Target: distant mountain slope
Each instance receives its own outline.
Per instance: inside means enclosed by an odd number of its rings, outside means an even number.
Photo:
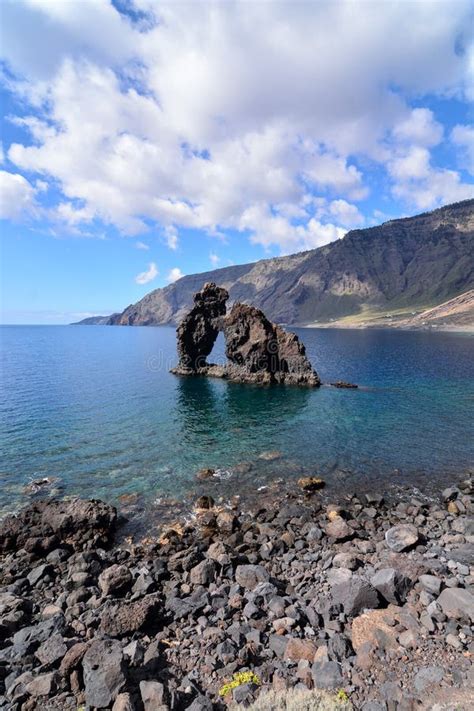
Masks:
[[[73,322],[73,323],[69,325],[109,325],[110,320],[121,314],[114,314],[106,316],[94,316],[88,317],[77,322]]]
[[[285,257],[264,260],[251,264],[229,267],[184,277],[171,285],[151,292],[138,302],[108,320],[110,324],[129,325],[154,325],[178,322],[192,303],[192,295],[207,281],[214,281],[229,290],[232,301],[244,301],[262,308],[271,319],[281,323],[303,325],[367,313],[385,312],[397,309],[421,310],[444,302],[474,288],[474,200],[468,200],[413,217],[390,221],[377,227],[351,231],[342,239],[321,248]]]

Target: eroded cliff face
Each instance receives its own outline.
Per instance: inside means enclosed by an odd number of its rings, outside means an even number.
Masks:
[[[268,320],[263,312],[255,307],[236,302],[226,316],[227,291],[213,283],[207,283],[194,297],[195,305],[177,328],[179,364],[172,372],[179,375],[200,375],[225,378],[233,381],[255,383],[283,383],[296,385],[319,386],[320,380],[306,356],[305,348],[296,335],[285,330]],[[224,333],[228,363],[224,365],[209,364],[207,360],[220,330]]]
[[[365,312],[375,313],[404,308],[411,311],[438,305],[474,288],[473,242],[474,238],[474,200],[469,200],[413,217],[389,221],[378,227],[351,231],[342,239],[315,250],[245,265],[227,267],[202,274],[189,275],[162,289],[155,290],[120,314],[110,318],[109,323],[127,325],[154,325],[180,322],[193,304],[193,294],[207,282],[217,282],[229,292],[229,301],[251,304],[263,310],[272,322],[302,325],[328,321]]]

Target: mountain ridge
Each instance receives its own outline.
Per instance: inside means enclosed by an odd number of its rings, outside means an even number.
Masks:
[[[291,325],[309,325],[360,316],[364,313],[384,313],[391,310],[423,310],[446,302],[474,288],[473,238],[474,234],[474,199],[445,206],[427,213],[388,221],[378,226],[350,231],[341,239],[319,248],[287,256],[270,258],[242,265],[231,266],[183,277],[172,285],[154,290],[119,314],[111,315],[108,325],[157,325],[178,323],[192,304],[192,296],[207,281],[213,281],[229,290],[231,302],[242,301],[259,307],[274,321]]]

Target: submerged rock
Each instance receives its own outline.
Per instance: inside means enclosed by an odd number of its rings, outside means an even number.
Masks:
[[[344,381],[336,381],[329,384],[334,387],[340,389],[357,389],[358,385],[356,384]]]

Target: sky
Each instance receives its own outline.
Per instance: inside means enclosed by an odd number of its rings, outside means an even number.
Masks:
[[[322,246],[343,237],[349,229],[367,227],[398,217],[415,214],[473,196],[474,132],[472,109],[474,68],[473,5],[463,0],[386,0],[163,2],[152,0],[1,0],[0,89],[2,120],[0,155],[1,323],[66,323],[92,315],[109,314],[188,274]]]

